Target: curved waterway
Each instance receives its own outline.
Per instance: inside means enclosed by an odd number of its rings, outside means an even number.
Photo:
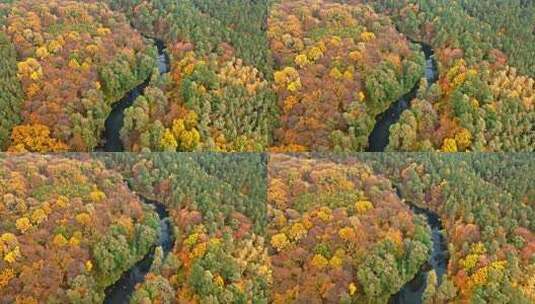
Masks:
[[[432,270],[434,270],[437,276],[437,283],[440,285],[442,277],[446,272],[449,256],[447,248],[447,244],[442,233],[443,227],[440,217],[435,213],[427,209],[421,208],[409,202],[406,202],[415,214],[422,215],[426,218],[427,222],[431,229],[432,235],[432,248],[430,256],[427,262],[422,265],[420,270],[413,279],[404,285],[397,294],[393,295],[390,299],[389,304],[419,304],[423,303],[423,294],[427,286],[427,279],[428,273]],[[399,189],[396,188],[399,197],[401,197]]]
[[[174,242],[173,230],[172,227],[168,212],[163,204],[157,201],[149,200],[139,196],[145,204],[153,205],[160,219],[159,243],[152,247],[148,254],[140,261],[123,274],[119,280],[105,290],[105,297],[104,304],[127,304],[137,284],[143,282],[146,274],[149,272],[154,260],[156,247],[161,247],[165,256],[172,250]]]
[[[125,95],[121,100],[114,104],[112,110],[105,123],[105,128],[103,136],[103,140],[104,146],[100,149],[106,152],[120,152],[125,151],[120,137],[120,130],[122,129],[124,122],[124,113],[126,109],[132,106],[137,97],[143,94],[144,89],[148,86],[151,77],[148,77],[144,82],[128,92]],[[158,56],[157,60],[159,72],[161,74],[169,72],[169,58],[165,52],[165,46],[162,40],[152,38],[148,38],[153,40],[158,50]]]
[[[419,88],[419,81],[413,88],[413,89],[390,106],[387,110],[376,117],[376,124],[369,138],[368,152],[383,152],[388,144],[389,143],[390,127],[399,121],[402,112],[409,108],[412,100],[415,98]],[[420,45],[425,55],[426,66],[425,69],[425,76],[429,86],[430,86],[438,80],[438,72],[436,62],[433,57],[434,53],[432,47],[427,44],[419,42],[411,41]]]

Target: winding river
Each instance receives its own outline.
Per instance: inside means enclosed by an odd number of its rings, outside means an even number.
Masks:
[[[104,137],[102,150],[105,152],[120,152],[125,151],[120,137],[120,130],[122,129],[124,122],[124,111],[128,108],[132,106],[136,98],[140,96],[148,85],[151,77],[150,77],[144,81],[144,82],[128,92],[126,94],[121,100],[114,104],[112,110],[105,123]],[[157,61],[160,75],[169,71],[169,59],[166,53],[164,52],[165,48],[163,41],[157,39],[149,38],[153,40],[158,50],[158,59]]]
[[[174,243],[173,231],[168,212],[163,204],[157,201],[149,200],[139,196],[144,203],[151,205],[154,207],[160,219],[159,241],[142,260],[137,263],[121,276],[119,280],[105,290],[105,297],[104,304],[125,304],[129,303],[129,298],[133,293],[137,284],[143,282],[146,274],[149,272],[154,260],[156,247],[161,247],[165,256],[172,250]]]
[[[421,208],[409,202],[406,202],[415,214],[422,215],[426,218],[427,222],[431,229],[432,235],[432,248],[430,256],[427,262],[422,265],[420,270],[412,280],[408,282],[401,288],[399,292],[394,295],[390,298],[389,304],[419,304],[423,303],[423,294],[427,285],[427,276],[430,271],[434,270],[437,276],[437,282],[440,286],[442,275],[446,273],[449,256],[447,248],[447,244],[442,233],[443,227],[440,217],[435,213],[427,209]],[[401,197],[401,193],[397,187],[396,189],[399,197]]]
[[[429,260],[424,264],[414,278],[403,286],[400,291],[391,297],[389,303],[392,304],[421,304],[423,301],[423,294],[426,288],[427,282],[427,275],[432,270],[436,271],[438,284],[440,284],[442,275],[446,273],[446,269],[448,262],[448,257],[447,246],[441,231],[443,227],[439,216],[429,210],[418,207],[411,203],[407,203],[415,214],[423,215],[427,220],[428,224],[431,228],[433,245]],[[390,127],[399,121],[402,112],[409,108],[411,101],[415,98],[419,88],[419,81],[413,88],[413,89],[393,104],[384,112],[376,117],[377,122],[369,138],[369,143],[368,152],[384,152],[389,141]],[[432,47],[427,44],[411,40],[411,42],[421,45],[426,60],[425,77],[429,86],[437,82],[438,78],[438,71],[436,62],[433,57],[434,53]],[[396,188],[398,196],[402,197],[399,189]]]
[[[415,98],[419,88],[419,81],[413,88],[412,90],[403,96],[389,107],[386,111],[380,114],[376,118],[376,124],[369,138],[368,152],[383,152],[388,144],[389,143],[390,127],[399,121],[402,112],[409,108],[411,101]],[[433,58],[434,53],[431,46],[424,43],[412,41],[414,43],[420,44],[425,55],[426,66],[425,69],[425,76],[429,86],[430,86],[438,80],[438,72],[436,62]]]
[[[422,304],[422,297],[426,287],[427,276],[430,270],[434,269],[437,275],[439,285],[442,276],[446,271],[448,257],[447,252],[447,247],[441,232],[442,224],[438,215],[430,211],[408,203],[414,213],[425,216],[432,231],[432,238],[433,244],[430,259],[422,267],[414,279],[404,285],[399,292],[391,297],[389,304]],[[154,206],[160,220],[160,232],[159,241],[144,258],[123,274],[117,282],[105,290],[105,304],[127,303],[134,290],[136,285],[144,281],[145,275],[149,272],[154,259],[156,247],[161,246],[165,255],[169,254],[173,246],[173,235],[169,215],[164,205],[159,202],[141,198],[145,203]],[[124,111],[133,105],[136,98],[141,95],[149,83],[151,77],[130,91],[118,102],[114,106],[105,123],[104,142],[102,149],[106,152],[120,152],[124,150],[120,137],[120,131],[123,126]],[[388,144],[390,127],[399,120],[402,112],[410,107],[411,100],[415,98],[419,87],[418,82],[413,89],[393,104],[383,113],[377,116],[377,122],[369,138],[369,152],[383,152]],[[415,42],[421,45],[424,52],[426,61],[425,76],[429,85],[435,83],[438,79],[437,65],[433,57],[433,49],[428,45],[423,43]],[[160,75],[169,71],[169,57],[164,53],[165,47],[161,40],[153,39],[158,51],[158,67]]]

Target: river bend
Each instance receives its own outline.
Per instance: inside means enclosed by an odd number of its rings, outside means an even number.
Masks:
[[[369,138],[368,152],[383,152],[389,143],[390,129],[391,126],[399,121],[402,112],[409,108],[412,100],[416,97],[419,88],[420,82],[417,82],[411,91],[406,94],[390,106],[387,110],[376,117],[376,123]],[[421,46],[425,56],[426,67],[425,68],[425,77],[429,86],[437,82],[438,78],[438,73],[436,61],[433,59],[434,53],[432,47],[429,45],[424,43],[412,41],[413,43],[417,43]]]
[[[148,86],[151,77],[149,76],[144,82],[126,93],[124,97],[116,103],[114,104],[111,112],[105,122],[105,129],[103,135],[103,146],[101,149],[105,152],[122,152],[124,149],[120,136],[120,131],[124,124],[124,113],[126,109],[132,106],[137,97],[143,94],[144,89]],[[165,46],[162,40],[148,38],[153,40],[158,50],[158,55],[157,62],[159,73],[162,74],[169,72],[169,58],[165,51]]]

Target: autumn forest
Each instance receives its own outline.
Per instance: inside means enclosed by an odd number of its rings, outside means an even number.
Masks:
[[[403,303],[533,303],[535,299],[535,163],[529,154],[403,154],[366,153],[346,155],[322,154],[98,153],[94,154],[6,154],[0,155],[0,303]]]
[[[16,152],[119,151],[261,151],[284,152],[324,151],[533,151],[535,115],[534,105],[535,77],[535,5],[532,1],[512,0],[503,1],[477,0],[450,1],[440,0],[276,0],[180,0],[89,0],[1,0],[0,6],[0,150]]]
[[[534,0],[0,0],[0,304],[535,304],[535,13]]]

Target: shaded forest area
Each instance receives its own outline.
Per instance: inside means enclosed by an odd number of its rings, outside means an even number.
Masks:
[[[143,283],[138,286],[130,299],[130,303],[268,303],[268,287],[271,281],[271,271],[264,236],[267,222],[266,213],[266,165],[265,156],[261,154],[180,154],[172,153],[122,154],[98,154],[108,167],[120,171],[133,189],[145,197],[163,202],[169,212],[175,238],[174,246],[167,256],[157,256]]]
[[[463,0],[452,3],[446,0],[312,1],[184,0],[86,1],[63,0],[47,1],[21,1],[1,0],[0,5],[0,51],[5,59],[0,67],[1,90],[0,101],[0,144],[5,151],[93,151],[101,144],[104,123],[114,103],[137,85],[150,78],[150,84],[132,106],[126,110],[121,136],[126,151],[365,151],[368,146],[368,138],[380,115],[414,87],[419,86],[417,97],[391,128],[388,151],[532,151],[535,144],[534,77],[535,5],[528,1]],[[439,82],[428,86],[423,78],[424,62],[422,52],[413,40],[432,45],[439,68]],[[166,75],[149,77],[155,66],[156,49],[140,35],[159,39],[166,44],[172,69]]]

